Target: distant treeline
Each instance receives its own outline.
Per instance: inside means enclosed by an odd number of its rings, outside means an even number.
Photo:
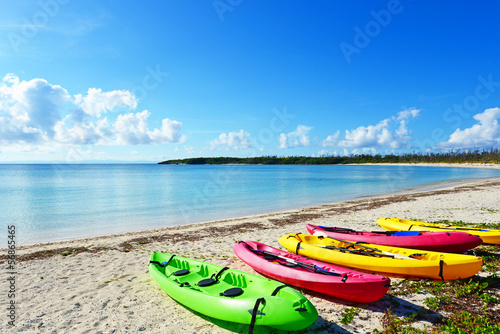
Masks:
[[[284,157],[272,156],[250,157],[245,158],[231,157],[202,157],[162,161],[158,164],[252,164],[275,165],[311,165],[334,164],[352,164],[375,163],[489,163],[500,164],[500,150],[496,148],[488,151],[454,151],[446,153],[417,153],[394,155],[375,155],[363,154],[347,156],[324,156],[318,157],[296,156]]]

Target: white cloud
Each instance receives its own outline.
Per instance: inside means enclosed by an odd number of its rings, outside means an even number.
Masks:
[[[96,122],[80,122],[76,123],[70,128],[67,127],[64,121],[58,121],[54,127],[55,132],[54,141],[58,143],[80,145],[94,144],[103,145],[112,145],[113,132],[108,122],[107,118],[97,120]]]
[[[400,112],[395,116],[381,121],[375,125],[361,126],[352,130],[345,130],[345,134],[342,139],[339,131],[327,137],[321,144],[325,147],[358,148],[363,148],[363,152],[373,152],[376,147],[388,147],[394,149],[410,147],[407,142],[413,140],[407,127],[409,121],[415,118],[419,115],[420,109],[413,109],[404,110]]]
[[[115,115],[116,121],[100,115],[123,107],[136,110],[137,102],[133,94],[127,91],[118,91],[104,92],[100,89],[90,88],[85,97],[79,94],[71,98],[70,94],[61,86],[53,85],[42,79],[33,79],[29,81],[22,81],[16,76],[12,74],[7,74],[0,84],[0,145],[14,145],[18,144],[45,145],[50,144],[73,145],[125,145],[179,143],[185,141],[185,136],[180,133],[182,124],[176,120],[162,119],[160,128],[149,129],[148,119],[152,113],[146,110],[140,112]]]
[[[137,109],[137,100],[131,92],[124,90],[116,90],[108,92],[104,92],[100,89],[93,88],[89,88],[86,96],[84,97],[80,94],[75,95],[74,99],[74,103],[82,108],[85,113],[94,117],[100,117],[102,113],[113,110],[120,107],[125,107],[131,110]]]
[[[486,149],[493,147],[498,147],[500,144],[500,127],[498,120],[500,117],[500,108],[493,108],[487,109],[482,113],[477,114],[472,117],[478,122],[471,127],[462,130],[457,128],[454,133],[451,134],[448,141],[439,143],[435,148],[444,149],[463,149],[467,148]]]
[[[242,129],[238,132],[221,133],[218,138],[210,142],[211,149],[213,150],[220,146],[227,147],[225,149],[238,151],[240,149],[246,149],[251,147],[248,137],[251,135]]]
[[[334,147],[338,145],[340,133],[338,130],[337,132],[332,135],[330,135],[322,142],[322,146],[327,147]]]
[[[177,121],[173,121],[168,119],[163,119],[161,129],[154,129],[153,131],[149,131],[148,122],[148,118],[151,114],[146,110],[136,114],[131,113],[123,115],[119,115],[115,123],[114,133],[116,136],[116,143],[119,145],[154,144],[177,143],[184,141],[184,136],[180,135],[181,123]]]
[[[180,134],[182,123],[178,121],[167,119],[162,119],[162,125],[161,130],[155,129],[154,130],[151,137],[153,143],[180,143],[185,142],[186,136]]]
[[[312,128],[308,126],[302,125],[298,125],[297,130],[286,134],[282,132],[278,138],[280,144],[278,148],[282,149],[286,148],[301,147],[307,147],[311,145],[310,138],[308,134]]]
[[[34,143],[52,137],[54,133],[53,127],[61,118],[61,112],[64,106],[70,97],[67,91],[60,86],[49,84],[46,80],[40,79],[33,79],[29,81],[20,81],[14,74],[7,74],[0,84],[0,142],[7,143],[13,141],[18,141],[26,143]]]

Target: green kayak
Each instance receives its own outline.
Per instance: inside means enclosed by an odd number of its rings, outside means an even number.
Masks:
[[[169,296],[181,304],[195,311],[215,319],[251,325],[249,331],[253,331],[254,326],[266,326],[283,330],[300,330],[308,327],[318,318],[317,310],[300,292],[279,282],[263,277],[201,261],[164,253],[153,253],[150,258],[149,271],[152,277]]]

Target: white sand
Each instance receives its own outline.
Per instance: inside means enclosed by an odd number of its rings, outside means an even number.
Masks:
[[[179,227],[21,247],[17,249],[18,261],[24,256],[34,257],[33,253],[53,249],[87,247],[90,251],[17,262],[14,299],[5,299],[8,289],[6,262],[2,262],[2,310],[0,314],[0,333],[129,333],[231,333],[222,322],[215,324],[192,313],[168,297],[151,278],[147,270],[149,256],[154,251],[162,251],[205,260],[249,272],[254,271],[233,255],[232,248],[236,240],[257,240],[279,248],[277,240],[281,235],[297,232],[307,233],[305,223],[373,230],[381,230],[375,222],[376,218],[388,216],[429,221],[448,219],[474,223],[497,223],[500,216],[500,178],[435,191],[399,193],[270,214],[253,216]],[[400,315],[415,311],[424,306],[425,295],[412,295],[402,298],[388,297],[371,304],[356,304],[336,299],[324,299],[304,293],[318,309],[319,319],[309,328],[309,332],[340,333],[363,333],[382,328],[380,318],[395,299],[401,304],[393,309],[393,313]],[[351,307],[361,308],[361,312],[347,326],[341,323],[343,310]],[[16,310],[15,327],[8,326],[7,307],[10,300],[15,300]],[[123,242],[134,246],[126,253]],[[149,240],[148,244],[137,244],[141,240]],[[249,327],[240,326],[244,333]],[[1,249],[0,254],[6,254],[7,250]],[[263,329],[265,333],[277,331]],[[159,242],[153,238],[162,238]]]

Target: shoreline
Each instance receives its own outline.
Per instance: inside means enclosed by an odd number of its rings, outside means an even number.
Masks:
[[[426,191],[412,191],[379,195],[311,207],[181,226],[23,246],[16,249],[17,260],[16,273],[16,326],[7,327],[7,321],[0,322],[0,332],[30,333],[34,332],[111,333],[133,333],[143,331],[147,333],[234,333],[230,326],[194,314],[168,297],[151,278],[147,269],[150,254],[156,251],[178,254],[253,273],[253,269],[246,265],[233,254],[232,247],[237,240],[256,240],[279,248],[278,237],[290,233],[306,233],[305,223],[371,230],[383,230],[374,222],[381,217],[388,216],[429,221],[444,220],[460,220],[473,223],[497,223],[500,210],[500,179],[496,178]],[[424,302],[429,296],[424,293],[405,296],[386,295],[379,301],[369,304],[358,304],[332,298],[326,298],[304,291],[304,295],[317,307],[319,318],[308,330],[349,334],[372,332],[376,328],[382,330],[382,317],[390,307],[394,315],[403,316],[426,307]],[[359,310],[351,323],[341,323],[343,313],[351,307]],[[430,311],[418,325],[429,327],[438,315]],[[6,248],[0,250],[2,267],[5,265]],[[263,333],[287,333],[263,328]],[[391,278],[393,288],[401,280]]]
[[[403,190],[380,194],[361,196],[346,200],[329,203],[322,203],[315,205],[284,210],[265,212],[250,215],[224,218],[215,220],[197,222],[186,224],[162,227],[158,228],[116,233],[107,233],[100,235],[85,237],[66,238],[67,239],[42,242],[38,242],[17,247],[17,250],[26,250],[32,248],[45,248],[53,246],[58,246],[71,245],[77,243],[82,243],[95,242],[101,240],[113,239],[130,237],[160,233],[177,230],[189,229],[190,230],[199,227],[214,225],[229,222],[237,222],[241,220],[265,219],[274,216],[278,216],[294,212],[299,212],[313,210],[320,207],[334,206],[339,204],[366,200],[370,201],[380,197],[388,197],[402,195],[419,194],[417,193],[428,194],[425,196],[431,196],[433,192],[439,192],[443,190],[456,188],[462,186],[473,186],[491,182],[500,184],[500,177],[498,178],[476,179],[470,179],[438,182]],[[0,255],[8,249],[5,247],[0,249]]]
[[[184,227],[214,223],[221,221],[228,221],[277,214],[285,212],[300,210],[306,210],[314,207],[338,203],[360,199],[382,196],[389,196],[392,194],[402,194],[416,192],[438,190],[459,185],[486,181],[500,179],[500,178],[493,178],[479,179],[477,178],[467,179],[435,182],[428,184],[391,192],[372,195],[363,195],[338,201],[328,202],[327,201],[305,206],[297,207],[291,207],[287,209],[271,210],[242,216],[231,216],[213,220],[201,220],[186,224],[167,226],[155,228],[148,228],[132,231],[128,231],[113,233],[105,233],[82,237],[62,237],[56,240],[43,241],[29,243],[17,247],[20,249],[27,247],[33,247],[54,244],[91,240],[97,238],[102,238],[117,237],[129,234],[144,233],[159,231],[165,229],[169,230],[178,227]],[[345,164],[345,166],[372,165],[388,166],[433,167],[477,168],[500,169],[500,165],[496,164],[485,164],[471,163],[455,164],[451,163],[447,164],[441,163],[367,163],[363,164]],[[0,254],[6,247],[0,247]]]
[[[69,247],[83,243],[105,243],[105,240],[120,239],[124,239],[130,237],[139,237],[180,230],[191,230],[208,226],[216,226],[225,223],[237,224],[241,221],[260,219],[267,219],[288,214],[293,213],[315,210],[318,208],[340,205],[344,203],[371,201],[381,197],[385,197],[390,198],[396,196],[412,195],[423,196],[432,196],[435,192],[439,193],[444,190],[453,189],[460,191],[461,186],[468,188],[484,184],[496,183],[500,184],[500,178],[489,178],[487,179],[472,179],[452,181],[445,181],[394,192],[374,195],[361,196],[347,200],[285,210],[266,212],[244,216],[232,217],[208,221],[204,221],[187,224],[150,229],[118,233],[112,233],[86,237],[78,237],[52,241],[34,243],[15,247],[23,253],[30,249],[49,249],[52,247],[64,246]],[[1,260],[1,254],[7,252],[7,247],[0,248],[0,262]],[[377,228],[381,228],[373,222]]]

